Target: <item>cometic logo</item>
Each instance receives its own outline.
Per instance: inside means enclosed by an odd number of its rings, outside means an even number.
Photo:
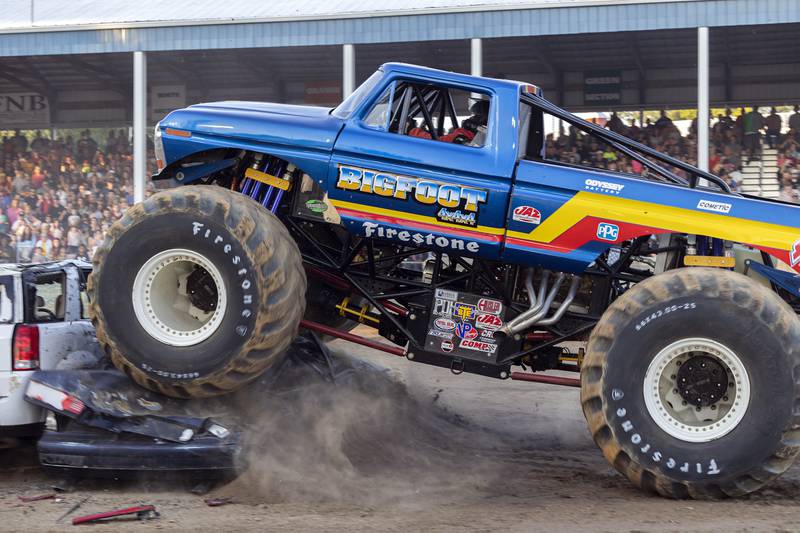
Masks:
[[[705,200],[701,199],[697,206],[698,209],[715,212],[726,214],[730,212],[732,208],[732,205],[728,203]]]

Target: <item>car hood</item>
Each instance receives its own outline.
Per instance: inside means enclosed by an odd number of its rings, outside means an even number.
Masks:
[[[225,101],[192,105],[172,112],[160,122],[161,129],[172,128],[192,132],[193,139],[204,138],[211,142],[217,139],[236,139],[257,145],[278,145],[299,147],[314,151],[331,151],[337,136],[343,125],[343,120],[331,115],[329,108],[271,103],[234,101]]]

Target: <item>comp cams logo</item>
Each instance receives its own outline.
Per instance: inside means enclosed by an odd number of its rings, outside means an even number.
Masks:
[[[612,224],[603,222],[598,225],[596,234],[598,238],[602,240],[614,242],[618,240],[619,234],[619,226]]]
[[[471,226],[475,226],[480,205],[486,203],[488,198],[488,190],[429,180],[348,166],[340,165],[336,187],[348,191],[354,191],[402,200],[413,198],[416,202],[426,205],[438,205],[437,217],[442,221]]]
[[[606,181],[598,180],[590,178],[585,180],[585,188],[586,190],[611,194],[619,195],[626,185]]]
[[[732,210],[732,205],[728,203],[706,200],[702,199],[698,202],[697,209],[725,214],[727,214]]]

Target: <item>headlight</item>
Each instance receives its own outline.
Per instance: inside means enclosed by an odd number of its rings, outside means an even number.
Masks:
[[[157,123],[154,130],[154,152],[156,160],[156,166],[159,173],[164,168],[166,164],[166,160],[165,155],[163,144],[162,135],[160,127],[160,123]]]

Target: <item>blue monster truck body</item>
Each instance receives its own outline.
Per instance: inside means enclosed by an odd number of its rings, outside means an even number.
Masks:
[[[327,196],[326,203],[340,215],[342,225],[352,233],[440,251],[579,273],[610,247],[635,237],[665,233],[696,234],[754,246],[795,267],[800,267],[800,207],[730,193],[719,180],[698,172],[694,175],[713,181],[708,188],[693,188],[680,184],[526,158],[521,153],[522,133],[521,101],[544,105],[544,111],[560,111],[539,97],[537,89],[525,83],[474,77],[400,64],[386,64],[344,103],[335,109],[261,103],[227,102],[194,105],[170,114],[156,128],[163,146],[165,168],[156,179],[186,174],[180,182],[187,185],[207,176],[217,162],[180,169],[199,153],[236,150],[264,153],[291,163],[313,179]],[[363,122],[387,87],[409,79],[421,84],[439,84],[484,95],[492,100],[486,141],[480,148],[396,134]],[[601,138],[625,143],[608,131]],[[666,162],[684,170],[687,166],[665,158]]]
[[[90,290],[98,337],[113,361],[141,385],[175,396],[209,396],[230,391],[256,378],[278,361],[300,326],[460,373],[581,386],[581,402],[593,437],[611,463],[640,487],[673,497],[716,497],[749,493],[786,470],[798,454],[800,340],[800,207],[734,193],[722,179],[580,119],[546,101],[536,87],[520,82],[480,78],[401,64],[386,64],[336,109],[239,102],[200,104],[172,112],[155,127],[156,179],[189,186],[162,191],[128,211],[96,255]],[[646,171],[638,176],[546,159],[545,115],[564,121],[608,150],[638,161]],[[347,333],[358,322],[376,329],[394,347]],[[539,373],[551,370],[580,372],[581,380]]]

